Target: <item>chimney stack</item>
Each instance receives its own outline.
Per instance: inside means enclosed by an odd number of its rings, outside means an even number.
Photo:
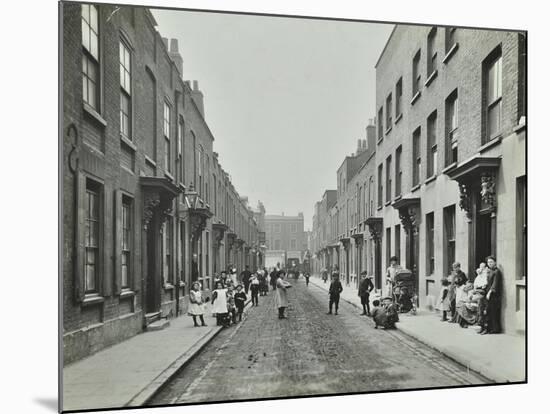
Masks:
[[[205,117],[204,106],[204,98],[202,93],[199,88],[198,82],[197,80],[193,80],[193,88],[191,92],[191,96],[203,118]]]
[[[363,140],[359,139],[357,141],[357,147],[356,154],[358,155],[362,153],[363,149],[362,145],[362,141]]]
[[[179,48],[178,39],[170,39],[170,46],[169,55],[172,60],[176,66],[180,74],[180,76],[183,76],[183,60],[181,55],[179,51]],[[168,50],[168,46],[166,44],[167,48]]]
[[[373,119],[369,119],[369,123],[366,128],[366,147],[370,154],[371,153],[375,152],[376,144],[376,127],[374,124]]]
[[[164,37],[162,37],[162,40],[166,49],[167,51],[168,49],[168,38]]]

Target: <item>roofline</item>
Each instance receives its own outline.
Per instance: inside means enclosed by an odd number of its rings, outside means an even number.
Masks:
[[[375,70],[376,69],[379,63],[387,48],[389,43],[395,32],[398,25],[394,23],[394,27],[388,38],[380,55],[374,66]]]

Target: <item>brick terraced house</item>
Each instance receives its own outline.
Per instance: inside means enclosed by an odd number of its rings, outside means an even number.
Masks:
[[[523,332],[525,328],[526,264],[526,117],[525,109],[526,33],[437,27],[396,25],[376,64],[376,143],[371,156],[357,168],[348,168],[349,156],[337,171],[336,200],[330,208],[324,198],[316,204],[313,224],[314,266],[317,270],[338,263],[344,281],[356,287],[358,273],[364,269],[374,276],[376,288],[381,290],[384,279],[384,271],[393,255],[400,257],[400,264],[414,272],[420,307],[432,308],[436,301],[441,279],[450,273],[452,263],[458,261],[470,278],[475,277],[475,268],[489,255],[495,255],[503,275],[502,324],[506,333]]]
[[[163,39],[156,29],[155,19],[147,8],[101,5],[62,3],[62,12],[62,153],[61,166],[63,173],[63,322],[64,364],[70,363],[127,338],[185,312],[190,284],[197,279],[207,291],[212,288],[213,275],[231,264],[239,269],[248,264],[256,266],[262,263],[261,236],[258,220],[263,214],[252,211],[245,198],[238,193],[228,174],[219,163],[217,153],[213,151],[214,138],[205,120],[203,96],[196,82],[183,81],[183,62],[176,39]]]

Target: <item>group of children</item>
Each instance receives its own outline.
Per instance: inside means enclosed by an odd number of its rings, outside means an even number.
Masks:
[[[207,326],[204,320],[205,306],[209,300],[212,306],[211,311],[216,316],[217,326],[222,326],[226,327],[241,321],[247,299],[248,290],[243,285],[237,282],[236,272],[234,268],[228,272],[222,271],[220,276],[214,280],[214,288],[211,299],[203,296],[201,285],[198,281],[193,283],[190,291],[188,313],[193,319],[194,327]],[[250,289],[252,306],[259,306],[258,296],[267,294],[267,290],[265,280],[267,276],[266,272],[262,270],[258,270],[258,272],[250,275],[247,279],[246,287]]]

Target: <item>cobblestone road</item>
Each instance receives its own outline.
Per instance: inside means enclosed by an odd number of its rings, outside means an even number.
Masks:
[[[241,324],[224,330],[208,345],[207,349],[198,356],[151,401],[149,405],[214,401],[324,394],[480,384],[487,381],[431,349],[397,331],[375,330],[371,319],[358,314],[360,310],[341,300],[339,315],[326,315],[328,304],[328,293],[313,285],[306,287],[303,280],[291,281],[294,287],[289,290],[288,320],[278,320],[273,291],[266,297],[260,297],[260,306],[248,309],[246,317]]]

